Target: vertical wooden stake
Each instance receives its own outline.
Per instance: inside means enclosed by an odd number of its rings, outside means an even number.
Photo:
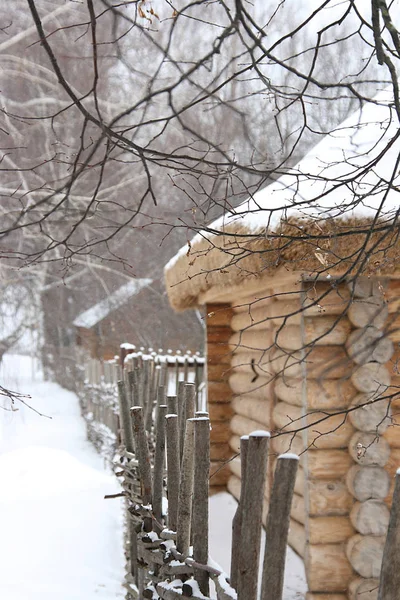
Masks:
[[[242,436],[240,440],[241,475],[241,484],[240,497],[236,512],[232,522],[232,541],[231,560],[230,581],[233,588],[237,590],[238,573],[239,563],[239,553],[241,545],[242,510],[244,498],[244,491],[246,483],[245,479],[247,471],[247,457],[249,437],[247,436]]]
[[[194,560],[201,564],[208,564],[208,528],[207,526],[209,518],[208,504],[209,486],[210,454],[210,420],[206,417],[194,418],[194,436],[195,450],[194,477],[193,506],[193,516],[192,520],[193,532],[193,556]],[[195,578],[198,583],[200,590],[206,597],[209,593],[209,579],[207,571],[195,568],[194,572]]]
[[[165,443],[165,418],[167,411],[167,406],[165,405],[158,406],[156,430],[156,442],[154,460],[153,483],[153,512],[156,522],[154,529],[159,532],[163,529],[162,518],[163,480],[164,476]]]
[[[118,393],[119,407],[120,419],[123,435],[123,441],[125,445],[127,451],[133,453],[134,451],[134,439],[132,431],[130,414],[129,409],[130,409],[126,393],[126,387],[124,381],[118,381]]]
[[[151,468],[150,455],[145,431],[142,407],[131,407],[131,413],[133,425],[133,429],[136,445],[141,489],[142,501],[144,505],[152,505],[152,487]],[[144,519],[144,527],[145,531],[152,531],[152,524],[151,519]]]
[[[248,449],[242,513],[241,542],[239,557],[238,582],[237,581],[238,600],[257,600],[258,577],[262,520],[262,512],[267,463],[268,445],[270,434],[264,431],[256,431],[249,435]]]
[[[179,490],[177,529],[177,538],[176,545],[178,552],[188,557],[189,552],[191,532],[192,501],[193,497],[194,473],[194,419],[189,419],[186,423],[185,439]]]
[[[177,411],[179,422],[179,437],[180,455],[180,459],[182,462],[183,448],[184,438],[186,423],[185,397],[184,387],[185,382],[181,381],[178,384],[177,401],[178,399],[178,413]]]
[[[398,469],[395,478],[395,487],[393,496],[389,524],[383,555],[380,583],[378,595],[378,600],[397,600],[399,596],[400,584],[400,469]]]
[[[284,454],[278,457],[270,500],[266,531],[265,551],[262,578],[261,600],[282,600],[283,587],[287,541],[290,519],[290,512],[299,460],[298,456],[291,454]]]
[[[168,414],[178,414],[178,408],[177,397],[174,395],[168,395],[167,398]]]
[[[170,414],[166,416],[166,435],[167,455],[168,509],[168,528],[176,533],[177,527],[178,505],[178,499],[180,479],[180,466],[178,416],[175,414]]]

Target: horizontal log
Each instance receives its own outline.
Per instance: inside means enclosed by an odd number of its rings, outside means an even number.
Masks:
[[[305,445],[301,435],[299,434],[290,433],[286,434],[273,434],[271,441],[271,453],[277,456],[281,454],[288,453],[293,453],[299,455],[303,453],[305,449]],[[301,456],[300,460],[303,461],[303,457]]]
[[[274,391],[276,395],[279,399],[294,405],[299,406],[303,406],[303,395],[305,391],[306,397],[307,407],[311,409],[331,409],[333,410],[347,407],[350,403],[351,399],[355,397],[357,391],[349,379],[332,379],[314,380],[308,378],[304,387],[302,378],[293,378],[280,376],[276,378]]]
[[[386,535],[389,522],[389,511],[386,505],[381,500],[372,499],[362,502],[356,502],[353,507],[350,514],[351,522],[356,531],[363,535],[371,535],[382,536]]]
[[[214,443],[210,445],[210,457],[212,461],[216,461],[227,460],[231,457],[233,453],[228,443],[222,443],[218,444]]]
[[[216,402],[210,403],[209,401],[208,406],[208,410],[209,416],[211,423],[218,421],[223,421],[230,420],[234,413],[233,409],[230,403],[214,403]]]
[[[373,326],[369,326],[363,328],[354,330],[348,337],[346,343],[346,348],[349,355],[356,364],[364,364],[368,362],[376,362],[383,364],[389,361],[393,354],[394,350],[394,346],[392,340],[388,337],[379,329]]]
[[[332,480],[339,479],[345,476],[349,468],[353,465],[353,461],[347,450],[328,449],[318,450],[311,449],[305,453],[307,462],[308,474],[311,479],[321,479]]]
[[[252,420],[257,421],[269,429],[272,427],[272,415],[273,399],[270,398],[262,400],[257,398],[249,397],[243,396],[245,397],[235,397],[232,402],[232,407],[235,413]]]
[[[367,579],[360,577],[358,577],[351,581],[349,587],[348,596],[349,600],[378,600],[379,579]]]
[[[234,394],[239,396],[241,395],[248,394],[254,397],[265,399],[271,397],[273,389],[273,381],[269,378],[257,376],[256,380],[251,374],[243,373],[233,373],[229,379],[229,383]]]
[[[303,496],[294,492],[292,500],[291,513],[291,517],[300,523],[304,525],[306,520],[306,516],[305,501]]]
[[[259,376],[273,378],[275,375],[271,367],[269,355],[269,351],[252,350],[254,351],[247,351],[235,352],[231,358],[231,365],[233,372],[245,373],[249,374],[252,378]]]
[[[256,280],[252,283],[246,282],[246,286],[241,285],[242,289],[245,293],[238,294],[238,298],[232,303],[232,309],[234,313],[248,312],[249,308],[255,308],[267,306],[274,301],[274,295],[271,289],[261,282]]]
[[[351,381],[356,389],[361,392],[379,394],[384,394],[391,382],[390,373],[386,367],[377,363],[370,362],[358,367],[351,373]]]
[[[374,394],[367,394],[363,393],[356,396],[351,403],[350,408],[360,407],[349,413],[349,419],[355,428],[364,432],[373,432],[383,434],[391,423],[391,409],[388,401],[375,396]]]
[[[367,501],[371,499],[382,500],[386,497],[389,491],[390,483],[389,475],[383,467],[373,466],[361,466],[356,464],[350,468],[346,476],[346,485],[351,495],[357,500],[361,502]]]
[[[280,347],[293,350],[300,349],[306,344],[314,343],[317,345],[343,345],[347,339],[351,329],[351,324],[347,318],[338,316],[321,316],[323,317],[305,318],[303,326],[295,325],[289,325],[279,328],[275,328],[272,334],[273,341]]]
[[[321,593],[307,592],[305,598],[305,600],[348,600],[348,598],[347,594],[337,593]]]
[[[230,365],[224,364],[207,364],[207,372],[208,382],[227,382],[232,374],[232,371]]]
[[[343,516],[349,513],[354,501],[352,496],[349,492],[344,482],[332,479],[326,481],[322,480],[309,480],[307,484],[308,486],[308,496],[309,512],[310,516]]]
[[[389,338],[395,343],[398,344],[400,341],[400,315],[391,315],[388,320],[385,329]]]
[[[333,415],[328,418],[326,412],[322,412],[318,411],[308,412],[306,416],[302,419],[302,410],[298,407],[289,404],[284,402],[278,402],[273,410],[273,421],[276,427],[281,431],[295,431],[307,425],[307,444],[311,444],[317,448],[346,448],[354,432],[354,428],[346,417],[346,415]],[[327,419],[320,422],[322,419]]]
[[[358,464],[365,466],[374,465],[382,467],[388,462],[390,455],[390,447],[386,440],[382,437],[378,437],[373,433],[359,432],[354,433],[349,444],[349,452],[354,461]]]
[[[353,280],[352,280],[347,283],[351,296],[357,298],[368,298],[372,296],[376,296],[384,299],[386,295],[389,283],[389,278],[385,277],[370,277],[358,276]]]
[[[308,521],[309,539],[309,544],[334,544],[344,542],[354,535],[355,531],[351,522],[349,516],[318,516],[316,517],[309,517]]]
[[[206,351],[207,355],[207,364],[220,364],[229,365],[232,357],[232,350],[231,346],[227,343],[207,343],[207,347]]]
[[[264,351],[269,349],[273,343],[273,338],[272,331],[267,329],[266,330],[254,331],[251,329],[234,333],[229,339],[229,346],[232,351],[237,352],[242,350],[246,351],[251,350],[260,350]]]
[[[210,303],[206,305],[206,310],[205,319],[207,324],[207,328],[218,326],[229,326],[234,313],[230,305],[226,304],[212,304]]]
[[[272,328],[272,323],[264,306],[261,307],[253,304],[244,311],[235,313],[232,319],[231,324],[232,331],[236,332],[251,328],[251,331],[264,330],[268,330]]]
[[[230,428],[233,434],[238,435],[239,437],[250,434],[253,431],[262,430],[267,431],[269,430],[266,426],[261,423],[257,421],[252,420],[240,415],[236,414],[231,420],[230,424]]]
[[[226,403],[231,401],[232,395],[232,390],[227,382],[208,382],[207,397],[209,403]]]
[[[230,422],[228,421],[217,421],[211,425],[210,434],[210,444],[217,444],[224,443],[228,444],[231,435]]]
[[[306,534],[305,530],[304,525],[291,518],[290,523],[288,537],[288,543],[295,552],[302,558],[304,558],[306,549]]]
[[[396,422],[388,427],[384,433],[383,436],[390,446],[392,448],[400,448],[400,415],[398,415],[397,418],[395,416],[394,418]]]
[[[358,534],[349,539],[346,545],[346,555],[351,565],[356,572],[363,577],[368,578],[378,578],[380,574],[385,537],[371,536],[366,536]]]
[[[295,483],[294,492],[302,496],[304,495],[305,485],[305,477],[304,470],[300,464],[297,473]]]
[[[305,562],[309,590],[313,592],[322,592],[327,593],[332,592],[336,593],[341,592],[346,592],[350,581],[353,577],[353,571],[349,562],[342,544],[323,544],[313,545],[309,544],[307,548]]]
[[[215,326],[211,327],[207,327],[207,343],[214,344],[226,344],[232,334],[231,328],[226,326]]]
[[[210,462],[210,477],[209,484],[213,486],[226,486],[230,475],[229,463],[219,462]]]
[[[229,446],[230,448],[234,454],[238,454],[240,451],[240,436],[234,435],[232,435],[229,441]]]
[[[308,377],[326,379],[336,379],[345,378],[349,373],[351,363],[344,349],[338,346],[333,347],[325,346],[318,346],[302,351],[284,351],[280,349],[273,350],[271,353],[271,368],[277,374],[289,377],[300,378],[304,376],[304,369]]]
[[[357,299],[352,302],[347,312],[347,315],[354,327],[360,328],[370,326],[374,326],[381,330],[384,327],[389,314],[387,305],[381,296],[373,296],[363,299]]]

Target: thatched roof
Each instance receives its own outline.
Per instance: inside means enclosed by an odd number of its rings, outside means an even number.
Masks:
[[[171,305],[178,311],[198,305],[202,295],[216,287],[226,289],[259,277],[272,275],[279,266],[311,275],[328,277],[349,272],[400,274],[400,255],[399,228],[397,221],[400,204],[400,178],[399,173],[400,137],[397,117],[391,106],[389,92],[382,92],[376,97],[375,102],[365,105],[320,142],[296,167],[287,171],[270,185],[199,233],[165,267],[165,277],[167,290]]]

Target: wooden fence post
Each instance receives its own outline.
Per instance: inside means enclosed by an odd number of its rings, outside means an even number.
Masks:
[[[266,531],[265,550],[263,568],[261,594],[261,600],[282,600],[283,586],[287,540],[289,528],[291,507],[295,482],[299,461],[298,456],[291,454],[284,454],[278,457],[270,500]]]
[[[166,433],[167,455],[167,469],[168,491],[168,528],[176,533],[177,527],[178,505],[178,500],[180,477],[179,433],[178,418],[176,414],[166,415]]]
[[[193,557],[196,562],[205,565],[208,563],[208,528],[207,526],[209,518],[208,504],[209,482],[210,456],[210,446],[209,442],[210,434],[210,420],[206,417],[194,418],[195,451],[194,474],[193,509],[193,517],[192,521],[193,529]],[[209,593],[209,579],[207,571],[194,568],[195,578],[198,583],[201,593],[207,596]]]
[[[157,413],[156,434],[156,440],[154,460],[153,483],[153,513],[156,521],[155,526],[155,530],[159,532],[163,529],[162,518],[162,510],[163,488],[165,454],[165,418],[167,411],[167,405],[159,405]]]
[[[230,579],[232,587],[237,590],[238,573],[239,563],[239,553],[241,545],[241,533],[243,513],[244,490],[246,485],[247,463],[247,457],[249,437],[247,436],[242,436],[240,440],[241,475],[242,473],[240,497],[236,512],[232,522],[232,538],[231,561]]]
[[[398,469],[395,478],[395,487],[393,495],[389,525],[383,554],[378,600],[396,600],[399,598],[400,582],[400,469]]]
[[[118,381],[118,394],[120,417],[123,435],[123,440],[126,448],[128,452],[133,453],[134,451],[134,439],[131,425],[131,421],[129,409],[130,409],[126,393],[126,387],[124,381]]]
[[[179,491],[177,529],[176,548],[184,556],[188,556],[189,552],[191,532],[192,501],[193,497],[194,473],[194,419],[187,419],[186,426],[185,437]]]
[[[241,546],[239,556],[238,583],[237,589],[238,595],[238,600],[257,600],[258,576],[261,536],[263,500],[266,477],[268,446],[270,435],[267,431],[255,431],[249,435],[248,451],[246,465],[246,483],[244,491],[241,536]]]
[[[150,455],[145,431],[142,407],[132,407],[131,412],[133,425],[133,429],[135,437],[140,480],[142,493],[141,492],[142,500],[144,505],[152,505],[152,485],[151,468]],[[151,519],[144,519],[144,528],[147,532],[152,530],[152,524]]]

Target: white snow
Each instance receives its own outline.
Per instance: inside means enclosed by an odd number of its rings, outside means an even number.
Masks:
[[[393,101],[392,93],[388,89],[380,92],[375,99],[378,104],[368,103],[348,118],[332,132],[325,136],[293,169],[285,169],[285,173],[271,184],[260,190],[234,210],[224,215],[212,223],[208,229],[214,231],[224,231],[227,226],[234,224],[254,233],[262,233],[266,236],[277,228],[281,222],[293,217],[308,220],[317,218],[372,218],[378,214],[386,219],[393,219],[400,207],[400,196],[398,189],[400,182],[399,168],[400,136],[396,139],[388,150],[380,156],[387,144],[399,131],[399,124],[394,110],[390,105]],[[191,246],[195,252],[195,245],[203,239],[212,237],[213,232],[203,231],[192,237]],[[169,270],[181,256],[188,254],[187,244],[165,265],[165,270]],[[393,179],[393,189],[388,190],[388,182]]]
[[[269,432],[265,430],[254,430],[256,431],[252,431],[249,435],[249,437],[266,437],[270,438],[271,436],[270,432]]]
[[[30,405],[47,416],[41,416],[17,402],[16,411],[0,410],[0,480],[2,484],[0,499],[0,533],[1,597],[8,600],[115,600],[124,598],[122,586],[124,563],[122,537],[122,503],[120,499],[104,500],[104,495],[118,492],[120,488],[116,478],[104,468],[103,461],[86,439],[86,432],[76,396],[53,383],[43,382],[37,377],[33,382],[30,358],[5,355],[0,374],[2,385],[31,395]],[[9,408],[9,400],[0,400],[0,405]]]
[[[299,456],[293,453],[285,453],[278,456],[278,459],[284,459],[299,460]]]
[[[82,313],[74,320],[73,324],[78,327],[91,328],[105,318],[108,314],[124,305],[132,296],[136,294],[142,289],[152,283],[152,279],[133,279],[119,288],[103,300]]]

